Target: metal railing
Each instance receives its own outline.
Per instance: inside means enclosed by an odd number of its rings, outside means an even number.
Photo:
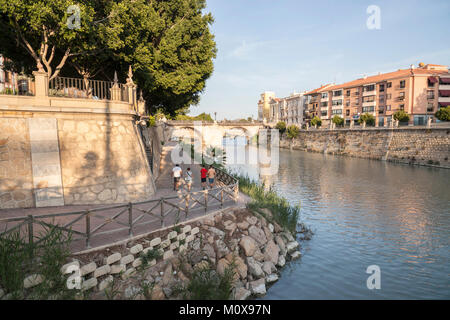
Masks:
[[[217,182],[218,187],[208,190],[180,193],[174,196],[145,201],[84,210],[79,211],[17,217],[0,219],[0,237],[17,230],[20,232],[21,236],[34,246],[44,241],[39,235],[47,228],[51,227],[72,234],[73,242],[78,242],[76,250],[81,250],[91,248],[91,241],[96,239],[100,236],[105,236],[102,243],[95,246],[108,244],[140,234],[146,233],[186,221],[196,216],[206,214],[209,209],[223,208],[226,203],[231,201],[236,203],[239,191],[239,185],[237,180],[221,170],[217,169]],[[110,238],[114,234],[118,235]]]
[[[80,98],[100,100],[112,100],[111,90],[114,86],[114,82],[78,78],[56,77],[49,81],[49,95],[51,96],[75,98]],[[125,84],[118,84],[120,91],[120,101],[128,102],[128,88]]]

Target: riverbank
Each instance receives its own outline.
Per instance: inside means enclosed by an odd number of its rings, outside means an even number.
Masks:
[[[399,163],[444,168],[450,168],[450,128],[396,128],[392,129],[382,128],[369,128],[367,129],[311,130],[301,130],[297,138],[293,140],[287,139],[284,135],[280,141],[280,148],[281,148],[336,155],[340,155]]]

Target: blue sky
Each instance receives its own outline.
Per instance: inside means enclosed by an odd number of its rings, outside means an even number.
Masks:
[[[314,1],[292,0],[208,0],[208,10],[216,19],[212,27],[218,49],[214,73],[207,82],[205,91],[198,106],[191,106],[191,115],[217,112],[217,119],[234,119],[257,115],[257,103],[260,93],[273,90],[278,97],[284,97],[295,91],[300,92],[318,87],[322,84],[333,82],[340,83],[367,75],[397,70],[419,62],[450,65],[450,0],[444,0],[388,0],[384,1],[368,0]],[[366,12],[369,5],[378,5],[381,11],[381,30],[369,30],[365,24],[370,15]]]

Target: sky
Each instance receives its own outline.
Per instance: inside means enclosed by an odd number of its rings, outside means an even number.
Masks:
[[[257,103],[263,91],[274,91],[277,97],[285,97],[292,93],[315,89],[325,83],[341,83],[361,77],[408,68],[412,64],[417,65],[421,62],[450,66],[450,0],[388,0],[384,1],[368,0],[313,1],[299,0],[207,0],[207,11],[213,14],[215,21],[211,28],[215,36],[218,52],[214,64],[214,72],[208,80],[199,105],[190,107],[190,115],[217,112],[217,120],[257,117]],[[380,13],[380,29],[368,28],[367,21],[373,22],[374,11],[367,13],[368,7],[373,5],[378,6]]]

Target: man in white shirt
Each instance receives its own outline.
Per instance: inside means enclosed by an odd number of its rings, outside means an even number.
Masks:
[[[178,191],[181,177],[182,175],[182,170],[179,165],[180,164],[176,164],[176,165],[172,170],[172,172],[174,180],[174,191]]]

